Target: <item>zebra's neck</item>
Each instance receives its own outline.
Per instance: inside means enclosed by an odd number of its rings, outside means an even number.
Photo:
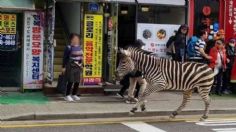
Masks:
[[[151,53],[146,53],[145,51],[135,48],[130,48],[127,50],[129,50],[131,54],[131,58],[134,62],[135,64],[135,68],[140,71],[144,73],[146,75],[144,76],[149,76],[149,72],[150,74],[154,69],[158,68],[158,63],[161,61],[157,61],[159,60],[153,56],[149,55],[147,55]]]

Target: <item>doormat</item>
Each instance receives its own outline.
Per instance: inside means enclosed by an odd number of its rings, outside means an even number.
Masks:
[[[42,92],[28,92],[24,93],[14,92],[10,92],[3,95],[0,95],[0,104],[14,104],[12,105],[17,104],[46,104],[48,102],[48,98],[45,96],[44,96]]]

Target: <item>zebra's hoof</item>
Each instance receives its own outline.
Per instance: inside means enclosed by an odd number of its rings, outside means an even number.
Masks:
[[[129,114],[129,116],[133,116],[135,113],[130,111]]]
[[[209,118],[207,117],[209,116],[204,115],[200,118],[200,121],[204,121]]]
[[[169,116],[169,119],[175,119],[176,116],[172,114]]]

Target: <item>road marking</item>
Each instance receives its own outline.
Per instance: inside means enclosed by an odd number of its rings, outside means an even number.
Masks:
[[[236,128],[220,128],[216,129],[212,129],[213,131],[220,132],[236,132]]]
[[[122,124],[127,126],[133,129],[138,131],[139,132],[167,132],[163,130],[155,127],[146,123],[142,122],[122,122]]]
[[[199,122],[195,123],[198,125],[205,126],[231,126],[236,125],[236,121],[227,121],[221,120],[219,121],[211,121],[203,122]]]

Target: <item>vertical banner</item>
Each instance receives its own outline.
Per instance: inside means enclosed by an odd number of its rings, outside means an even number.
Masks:
[[[23,88],[26,89],[41,89],[43,85],[43,48],[44,30],[43,26],[44,16],[43,18],[44,14],[43,12],[32,12],[28,11],[24,13],[24,55],[23,74]]]
[[[16,34],[16,28],[17,18],[16,14],[0,14],[0,50],[5,51],[10,51],[15,50],[17,49]]]
[[[86,85],[96,85],[101,82],[102,74],[102,59],[103,39],[103,16],[101,15],[89,14],[85,14],[84,21],[84,46],[83,44],[84,50],[84,64],[83,79],[83,83]]]
[[[226,40],[228,40],[233,37],[235,38],[236,36],[236,1],[234,0],[228,0],[224,1],[226,2],[225,8],[226,6],[225,13],[226,13],[225,16],[225,28]]]
[[[139,23],[137,27],[138,27],[137,35],[137,39],[139,39],[143,41],[146,44],[143,49],[148,51],[153,52],[157,54],[157,56],[162,57],[167,57],[166,54],[166,44],[169,38],[173,35],[174,31],[175,30],[179,30],[177,29],[181,26],[179,25],[159,24],[151,24]]]

